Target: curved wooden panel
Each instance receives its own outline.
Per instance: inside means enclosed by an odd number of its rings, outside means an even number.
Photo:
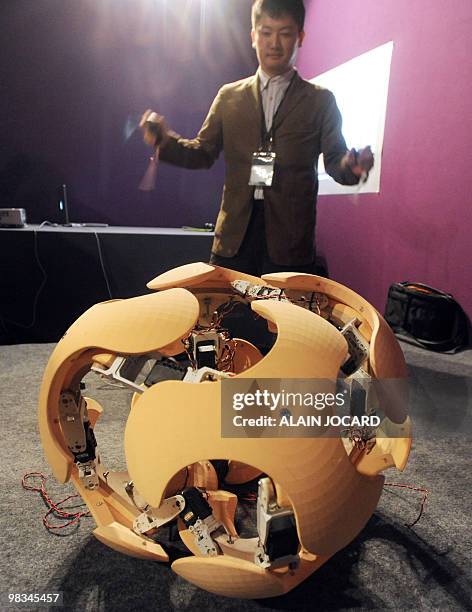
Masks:
[[[168,479],[180,468],[203,459],[226,459],[240,461],[270,475],[286,492],[295,509],[301,542],[308,551],[325,555],[332,554],[347,544],[358,533],[375,509],[382,487],[383,478],[366,479],[358,473],[349,461],[340,438],[302,438],[292,439],[270,438],[221,438],[220,383],[190,384],[167,380],[152,387],[141,396],[138,410],[133,411],[128,420],[125,432],[125,449],[129,471],[137,487],[152,506],[159,505]],[[320,377],[335,380],[347,350],[345,340],[334,327],[315,314],[283,302],[263,301],[253,303],[254,310],[277,323],[279,334],[276,344],[265,358],[237,377]],[[154,444],[154,432],[159,429],[162,443]],[[173,406],[172,411],[163,410],[168,404]]]
[[[87,371],[94,355],[106,353],[119,354],[140,354],[154,352],[180,338],[185,337],[194,326],[198,318],[199,306],[197,299],[185,289],[172,289],[158,294],[151,294],[125,300],[115,300],[95,305],[84,313],[69,329],[57,345],[50,358],[43,377],[39,401],[39,426],[42,444],[48,461],[57,479],[62,482],[69,480],[73,457],[63,443],[58,420],[58,404],[61,391],[79,370]]]
[[[176,288],[157,294],[149,294],[129,299],[97,304],[85,312],[69,329],[61,342],[61,353],[76,351],[78,349],[99,347],[115,354],[141,354],[151,352],[172,343],[178,338],[186,336],[196,323],[199,312],[198,300],[188,290]]]
[[[250,303],[252,308],[258,314],[276,325],[278,334],[275,344],[266,356],[252,367],[241,373],[239,378],[299,378],[336,379],[341,365],[347,355],[347,343],[339,331],[332,325],[314,313],[289,303],[272,300],[263,300]]]
[[[150,540],[146,540],[117,522],[113,522],[107,525],[97,527],[93,532],[96,538],[104,544],[117,551],[138,558],[164,562],[169,560],[168,555],[160,545]]]
[[[196,385],[174,381],[167,381],[153,386],[144,393],[139,402],[139,409],[131,412],[125,429],[125,451],[129,473],[139,491],[152,506],[159,506],[168,481],[182,467],[204,459],[226,459],[239,461],[255,467],[268,474],[283,488],[295,510],[300,540],[305,549],[315,554],[330,555],[349,543],[363,527],[374,511],[382,490],[383,477],[367,478],[358,473],[350,461],[339,438],[221,438],[220,383],[204,383]],[[159,432],[159,443],[156,444],[156,432]]]
[[[360,314],[362,318],[365,318],[372,330],[370,362],[375,378],[396,378],[408,376],[402,351],[391,330],[379,313],[369,302],[347,287],[332,280],[307,274],[293,273],[276,273],[263,276],[264,281],[278,287],[283,287],[301,290],[308,290],[323,293],[334,300],[351,307]]]
[[[262,473],[259,469],[249,465],[233,460],[229,461],[228,468],[228,472],[225,478],[225,482],[229,484],[239,484],[248,482],[254,479],[262,474]]]
[[[218,557],[189,557],[176,560],[171,566],[174,571],[188,581],[210,592],[228,597],[252,599],[273,597],[284,594],[292,589],[305,579],[325,562],[326,558],[318,557],[313,562],[302,559],[299,567],[293,572],[279,573],[262,569],[247,561],[223,555]]]
[[[250,342],[244,339],[234,338],[235,345],[236,345],[234,358],[233,359],[233,372],[238,374],[246,370],[262,359],[263,357],[258,348]]]
[[[362,453],[356,463],[356,467],[359,472],[365,475],[370,476],[378,474],[382,471],[390,467],[395,467],[402,472],[406,466],[411,448],[412,442],[412,427],[410,418],[407,416],[403,424],[399,425],[384,418],[377,431],[376,444],[369,453]]]
[[[201,262],[196,262],[183,265],[163,273],[148,282],[146,286],[150,289],[157,290],[161,290],[173,287],[187,287],[199,284],[214,274],[215,266]]]
[[[147,287],[158,291],[172,287],[184,287],[201,288],[220,287],[222,286],[229,287],[230,282],[234,280],[246,280],[255,284],[262,284],[261,279],[241,272],[237,272],[233,270],[200,262],[185,265],[175,268],[160,275],[147,283]]]
[[[91,427],[94,429],[98,420],[101,416],[103,412],[103,409],[100,403],[92,398],[84,397],[87,404],[87,409]]]
[[[204,558],[195,556],[176,560],[171,567],[176,573],[188,581],[212,593],[229,597],[253,599],[278,596],[285,592],[282,580],[280,576],[258,567],[254,564],[240,559],[234,559],[228,556],[222,556],[214,558]]]

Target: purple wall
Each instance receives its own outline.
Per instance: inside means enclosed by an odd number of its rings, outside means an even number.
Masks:
[[[251,74],[256,66],[249,39],[249,0],[119,0],[75,0],[3,0],[0,7],[0,129],[0,206],[25,206],[31,222],[57,219],[57,187],[65,181],[69,188],[71,215],[74,221],[103,221],[114,225],[177,226],[215,220],[223,177],[222,160],[210,171],[186,171],[160,164],[156,191],[147,194],[136,189],[146,168],[149,153],[138,132],[125,140],[126,125],[149,106],[164,112],[173,128],[188,137],[196,133],[220,84]],[[307,79],[393,38],[395,44],[389,93],[380,195],[320,196],[318,207],[318,245],[327,257],[332,277],[354,288],[383,311],[387,288],[391,282],[405,279],[422,281],[452,293],[472,315],[472,217],[470,177],[472,136],[470,102],[472,96],[470,27],[472,16],[471,0],[381,0],[364,0],[361,8],[350,0],[308,0],[307,35],[297,66]]]
[[[219,87],[223,84],[254,73],[256,63],[250,43],[250,3],[237,0],[98,0],[2,0],[0,8],[0,121],[1,129],[0,172],[0,206],[24,206],[31,222],[57,221],[58,187],[65,182],[68,187],[72,221],[102,221],[113,225],[164,226],[199,225],[215,219],[218,210],[223,176],[222,160],[209,171],[186,171],[160,164],[156,190],[148,194],[136,189],[147,167],[150,151],[143,143],[139,131],[125,139],[126,128],[147,108],[154,108],[167,116],[171,127],[186,136],[193,137],[199,128]]]
[[[472,2],[468,0],[446,0],[439,2],[428,0],[364,0],[361,4],[348,0],[312,0],[308,8],[305,43],[299,56],[298,67],[303,77],[310,78],[392,39],[394,44],[385,132],[380,193],[354,196],[324,196],[319,198],[317,235],[319,248],[327,257],[332,278],[349,286],[364,296],[383,312],[388,287],[392,282],[404,280],[421,281],[452,293],[472,318],[472,116],[470,103],[472,96],[472,47],[471,40]]]

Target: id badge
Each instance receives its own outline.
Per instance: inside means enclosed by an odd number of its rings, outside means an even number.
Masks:
[[[253,153],[249,185],[259,187],[271,187],[273,178],[276,153],[269,151],[259,151]]]

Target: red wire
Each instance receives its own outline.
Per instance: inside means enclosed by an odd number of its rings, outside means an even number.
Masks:
[[[405,523],[406,526],[410,528],[414,526],[420,519],[423,514],[428,496],[429,492],[426,488],[415,487],[411,485],[395,483],[384,483],[384,486],[404,488],[424,493],[423,494],[423,498],[421,502],[420,512],[414,522],[410,524]]]
[[[24,475],[21,484],[24,489],[39,492],[49,509],[44,516],[42,520],[44,525],[48,530],[57,529],[62,529],[79,522],[82,517],[91,516],[89,511],[81,512],[69,512],[59,507],[70,499],[80,497],[78,494],[70,495],[57,503],[53,502],[47,493],[45,484],[47,479],[45,475],[39,472],[32,472]],[[49,524],[48,517],[51,513],[60,519],[66,519],[65,523],[58,525]],[[42,486],[38,487],[26,484],[30,478],[40,478]]]
[[[256,502],[257,500],[257,493],[253,492],[247,492],[249,493],[244,493],[240,496],[239,497],[240,501],[245,502]]]
[[[48,530],[57,529],[62,529],[79,522],[81,518],[91,516],[90,511],[70,512],[59,507],[70,499],[81,497],[77,494],[70,495],[57,503],[53,502],[47,493],[45,484],[47,479],[45,475],[40,472],[32,472],[24,475],[21,482],[22,486],[25,490],[29,490],[39,492],[49,509],[44,516],[42,520],[44,525]],[[429,492],[426,488],[415,487],[410,485],[395,483],[384,483],[384,486],[403,488],[423,493],[423,497],[418,517],[410,524],[406,524],[407,527],[413,527],[420,519],[424,511]],[[55,514],[56,518],[65,519],[65,523],[58,525],[52,525],[48,520],[49,514]],[[247,493],[240,497],[241,501],[252,502],[256,501],[257,497],[256,493]],[[27,482],[31,478],[40,478],[42,486],[38,487],[28,485]]]

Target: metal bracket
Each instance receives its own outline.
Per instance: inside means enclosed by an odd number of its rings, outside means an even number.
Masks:
[[[93,365],[90,369],[104,377],[110,378],[121,383],[136,392],[141,394],[145,391],[144,387],[135,383],[135,381],[146,362],[151,358],[147,356],[117,356],[109,368],[105,368],[99,365]]]
[[[249,301],[260,299],[275,299],[283,301],[289,301],[285,294],[283,289],[264,285],[255,285],[247,281],[239,280],[231,282],[233,289],[244,298]]]
[[[140,514],[133,522],[133,531],[138,534],[144,534],[152,529],[156,529],[162,526],[176,518],[181,513],[185,506],[185,500],[183,496],[179,495],[175,495],[175,496],[165,499],[159,507],[151,509]]]
[[[326,308],[329,304],[328,298],[325,294],[316,292],[308,292],[294,289],[278,288],[267,285],[254,285],[247,281],[237,280],[230,283],[234,290],[240,295],[248,301],[264,299],[271,299],[279,301],[290,302],[316,313],[321,316],[321,311]]]
[[[355,417],[370,416],[375,415],[376,411],[377,396],[373,382],[373,378],[369,375],[367,371],[360,367],[353,374],[346,378],[343,382],[349,393],[350,414]],[[376,432],[374,427],[366,426],[358,427],[352,426],[343,431],[343,437],[346,436],[355,447],[361,450],[365,448],[369,450],[376,444]]]
[[[369,344],[358,330],[356,326],[359,322],[357,319],[352,319],[342,328],[341,332],[348,344],[349,356],[341,367],[342,372],[347,376],[351,375],[353,373],[358,369],[368,360],[370,348]]]
[[[219,549],[211,534],[215,536],[220,534],[225,530],[224,525],[215,518],[212,512],[212,509],[204,495],[197,487],[190,487],[182,491],[182,495],[185,500],[185,506],[180,513],[180,516],[187,528],[192,534],[198,547],[204,556],[217,556],[219,553]]]
[[[188,527],[189,531],[194,535],[196,543],[203,555],[208,556],[217,556],[219,552],[218,548],[211,536],[212,533],[222,528],[222,524],[220,523],[212,515],[204,520],[198,518],[194,524]]]
[[[86,407],[86,402],[80,394],[77,402],[77,394],[69,390],[65,390],[60,394],[59,411],[59,416],[62,430],[68,446],[71,451],[75,454],[86,451],[86,436],[84,426]]]
[[[99,479],[98,475],[96,471],[96,465],[95,460],[84,463],[77,463],[79,477],[83,482],[85,487],[90,490],[96,489],[99,485]]]
[[[185,376],[183,379],[183,382],[197,383],[208,381],[215,381],[220,380],[224,378],[230,378],[233,374],[220,371],[208,367],[204,367],[194,371],[191,367],[189,367]]]
[[[195,367],[198,368],[206,367],[216,369],[216,365],[222,350],[222,340],[220,335],[216,330],[196,329],[188,339],[189,343],[189,347]]]
[[[96,455],[95,451],[96,445],[95,437],[89,421],[86,402],[79,392],[74,392],[70,390],[65,390],[61,392],[59,404],[59,417],[63,433],[68,447],[73,454],[78,468],[79,478],[84,481],[84,486],[89,489],[94,489],[98,487],[99,482],[98,475],[96,471]]]
[[[257,565],[266,569],[274,569],[289,565],[292,569],[298,566],[300,559],[297,551],[299,546],[294,515],[291,507],[282,508],[278,506],[274,487],[270,478],[259,479],[257,509],[257,526],[259,537],[259,544],[256,550],[254,560]]]

